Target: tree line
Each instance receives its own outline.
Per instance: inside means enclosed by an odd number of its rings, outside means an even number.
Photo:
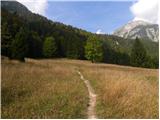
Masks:
[[[158,59],[155,57],[151,57],[147,52],[142,42],[137,37],[130,51],[122,50],[116,45],[114,49],[108,42],[108,38],[102,39],[98,35],[90,33],[89,32],[59,23],[50,21],[43,17],[35,14],[36,19],[30,21],[20,16],[16,13],[10,13],[4,9],[2,9],[2,31],[1,38],[2,36],[1,45],[1,54],[7,56],[11,59],[16,59],[24,62],[26,57],[31,58],[58,58],[63,57],[77,59],[87,59],[93,62],[100,62],[116,64],[136,66],[139,67],[158,68]],[[117,40],[118,42],[118,37]]]

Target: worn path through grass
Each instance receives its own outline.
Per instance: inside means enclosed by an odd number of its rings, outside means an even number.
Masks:
[[[88,114],[88,118],[91,119],[97,119],[96,112],[95,113],[96,102],[96,98],[97,94],[96,96],[95,92],[90,83],[87,79],[85,79],[81,72],[78,70],[77,69],[77,73],[81,76],[80,77],[84,82],[86,87],[87,87],[89,95],[89,99]]]

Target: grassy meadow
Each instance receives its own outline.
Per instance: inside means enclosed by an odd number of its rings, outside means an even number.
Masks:
[[[159,118],[158,105],[159,105],[158,92],[158,70],[146,69],[138,68],[124,67],[112,65],[94,65],[88,67],[84,69],[82,68],[83,73],[90,82],[95,89],[98,95],[97,106],[96,105],[97,114],[99,118],[125,118],[129,119],[134,118],[134,119],[141,118]]]
[[[28,59],[26,63],[21,63],[14,61],[2,60],[2,118],[86,118],[86,114],[88,101],[88,94],[83,82],[82,82],[77,74],[74,70],[74,67],[68,65],[64,63],[57,64],[54,60],[30,60]]]
[[[4,118],[87,118],[88,96],[87,89],[77,73],[76,74],[76,69],[79,69],[81,71],[85,78],[89,80],[97,95],[97,100],[96,111],[98,118],[158,118],[159,113],[158,110],[158,69],[148,69],[114,65],[108,64],[94,64],[88,61],[73,60],[61,59],[37,60],[31,59],[27,59],[26,63],[22,63],[12,60],[2,59],[2,70],[1,68],[2,76],[1,86],[2,96],[2,108],[1,117]]]

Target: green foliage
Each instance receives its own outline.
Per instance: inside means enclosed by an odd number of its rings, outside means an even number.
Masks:
[[[152,68],[158,68],[159,66],[159,58],[155,57],[147,56],[147,59],[143,67]]]
[[[33,58],[37,58],[42,56],[42,48],[43,44],[40,37],[39,36],[36,32],[30,32],[29,37],[28,44],[29,50],[27,56],[28,57]]]
[[[120,49],[119,46],[113,46],[108,42],[109,38],[108,40],[103,40],[103,44],[104,58],[103,62],[108,63],[115,64],[126,65],[130,65],[130,57],[127,53],[126,51]]]
[[[83,54],[84,48],[84,44],[83,46],[84,41],[80,39],[75,35],[71,35],[71,36],[68,41],[67,44],[67,48],[66,52],[67,50],[66,56],[69,58],[78,59],[82,58],[84,53]]]
[[[12,53],[12,58],[19,60],[24,62],[25,61],[24,58],[26,57],[28,50],[28,40],[27,42],[28,38],[28,31],[23,28],[21,28],[19,32],[16,34],[15,39],[16,40],[13,40],[11,45]]]
[[[87,59],[92,61],[93,62],[101,62],[103,59],[103,55],[102,42],[94,36],[90,36],[87,41],[85,48],[85,55]]]
[[[43,45],[43,55],[48,58],[53,57],[57,56],[56,55],[57,45],[56,47],[55,39],[52,37],[46,37],[46,38]]]
[[[131,64],[134,66],[138,66],[136,67],[142,66],[140,67],[145,67],[145,66],[147,59],[147,53],[143,45],[138,38],[136,38],[135,43],[134,42],[131,54]]]
[[[5,23],[7,22],[3,23],[2,27],[3,26],[1,30],[2,30],[1,38],[1,42],[2,48],[1,46],[1,51],[3,54],[4,55],[11,57],[11,53],[10,48],[12,40],[13,39],[9,31],[9,28],[7,27],[9,27],[7,23]]]

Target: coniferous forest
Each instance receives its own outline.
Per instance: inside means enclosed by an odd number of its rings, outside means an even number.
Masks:
[[[119,37],[111,35],[98,35],[72,26],[57,22],[51,21],[44,17],[37,14],[32,13],[26,8],[18,4],[20,3],[12,1],[14,6],[6,7],[5,3],[2,2],[1,19],[1,25],[2,23],[1,30],[1,55],[7,56],[11,59],[16,59],[24,62],[26,58],[35,58],[39,59],[44,58],[61,58],[80,59],[85,60],[87,59],[93,62],[99,62],[115,64],[135,66],[137,67],[158,68],[158,43],[143,39],[136,38],[136,40],[126,39]],[[14,5],[19,6],[15,9]]]

